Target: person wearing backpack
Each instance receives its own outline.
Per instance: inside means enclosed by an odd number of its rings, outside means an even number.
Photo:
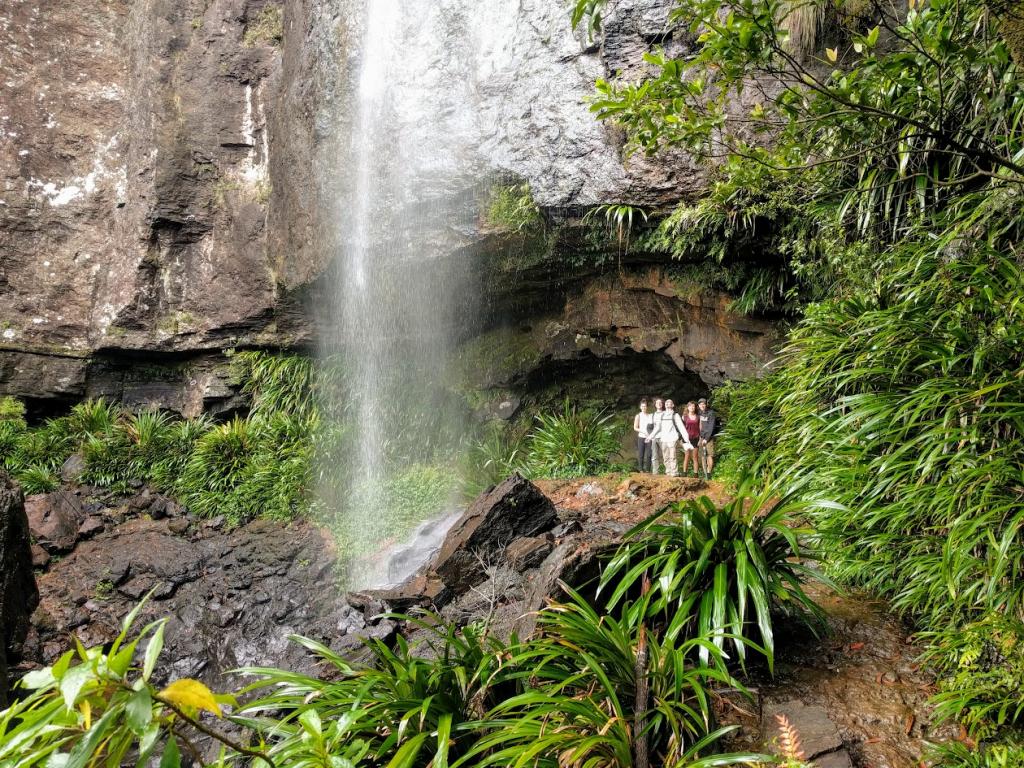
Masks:
[[[675,412],[674,403],[670,398],[664,402],[665,410],[655,414],[656,419],[653,433],[648,440],[659,444],[662,455],[664,459],[666,474],[672,477],[678,476],[678,467],[676,455],[677,443],[682,439],[685,450],[694,450],[680,416]]]

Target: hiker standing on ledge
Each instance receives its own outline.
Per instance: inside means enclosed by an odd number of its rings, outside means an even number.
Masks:
[[[674,410],[674,403],[671,399],[664,402],[665,410],[655,414],[655,425],[653,433],[648,440],[659,444],[665,462],[666,474],[672,477],[678,476],[678,468],[676,456],[677,443],[682,439],[685,450],[693,450],[693,446],[690,441],[681,418]]]
[[[651,474],[658,474],[659,468],[663,463],[663,458],[660,443],[656,440],[651,439],[653,432],[648,436],[647,441],[650,445],[651,449]],[[658,422],[665,409],[663,398],[655,398],[655,411],[652,415],[655,426],[653,431],[656,431]]]
[[[648,412],[648,400],[645,398],[640,401],[640,411],[635,415],[633,426],[636,436],[638,471],[643,472],[652,472],[652,455],[653,445],[647,438],[653,433],[655,424],[655,415]]]
[[[714,448],[715,442],[714,437],[716,425],[716,412],[710,408],[705,398],[700,398],[698,402],[699,416],[699,445],[701,449],[699,454],[706,477],[710,477],[713,469],[715,453]]]

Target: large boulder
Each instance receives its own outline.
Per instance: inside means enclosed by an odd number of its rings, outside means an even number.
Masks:
[[[524,537],[536,537],[558,525],[559,519],[552,503],[537,487],[519,475],[513,475],[478,498],[450,529],[446,539],[432,561],[431,568],[454,594],[460,595],[487,579],[487,568],[504,561],[506,548],[513,542]]]
[[[32,570],[31,543],[22,492],[5,473],[0,472],[0,707],[6,705],[8,660],[20,655],[21,647],[29,628],[30,615],[38,603],[38,594]]]
[[[30,496],[25,500],[24,506],[31,535],[41,547],[51,554],[65,553],[73,549],[79,537],[80,530],[87,517],[80,499],[63,488],[48,494],[38,494]]]

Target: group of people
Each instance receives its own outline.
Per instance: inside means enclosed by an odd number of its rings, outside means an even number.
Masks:
[[[683,443],[683,457],[682,473],[685,477],[692,462],[693,474],[698,477],[702,469],[706,478],[711,476],[714,463],[714,442],[716,423],[716,415],[704,398],[687,403],[682,414],[676,412],[674,402],[670,399],[655,398],[653,413],[649,407],[649,401],[645,398],[640,401],[640,412],[635,416],[633,426],[636,434],[639,471],[657,474],[663,464],[666,475],[675,477],[679,475],[677,455],[678,443]]]

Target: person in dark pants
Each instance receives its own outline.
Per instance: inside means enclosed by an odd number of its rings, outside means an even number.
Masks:
[[[645,398],[640,401],[640,410],[634,418],[633,426],[636,437],[638,468],[639,472],[652,472],[652,442],[648,441],[654,429],[654,414],[648,412],[648,402]]]
[[[699,420],[699,436],[700,446],[699,455],[703,463],[703,468],[706,476],[710,477],[714,466],[715,446],[716,412],[710,408],[706,399],[702,398],[698,400]]]

